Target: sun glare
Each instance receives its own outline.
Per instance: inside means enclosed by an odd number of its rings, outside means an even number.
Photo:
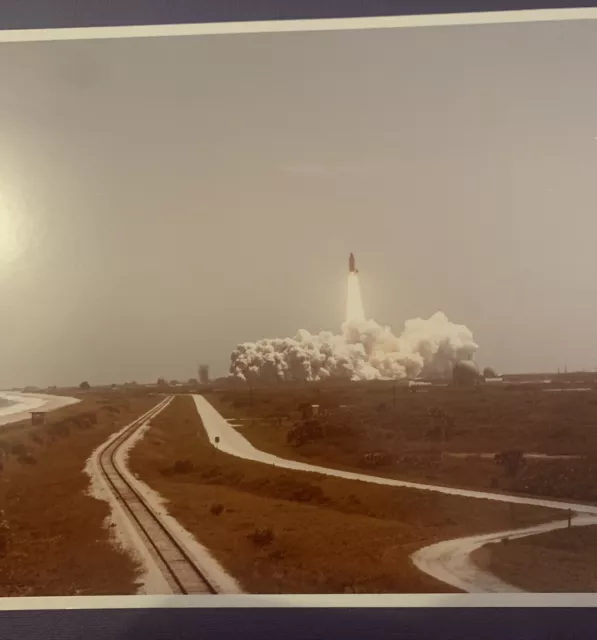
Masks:
[[[0,198],[0,264],[9,264],[15,261],[21,253],[21,244],[19,234],[19,225],[18,218],[15,211],[11,209],[4,200]]]

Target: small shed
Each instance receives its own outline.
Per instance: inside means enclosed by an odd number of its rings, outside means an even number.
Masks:
[[[31,424],[33,425],[37,425],[44,424],[45,420],[45,412],[39,411],[33,411],[35,412],[31,412]]]

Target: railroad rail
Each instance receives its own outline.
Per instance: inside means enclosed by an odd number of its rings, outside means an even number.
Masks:
[[[217,594],[218,589],[205,574],[184,546],[172,532],[162,518],[135,487],[127,476],[127,471],[120,466],[117,457],[118,452],[137,431],[166,408],[172,399],[171,395],[158,404],[133,422],[116,437],[107,443],[98,456],[100,469],[109,487],[138,531],[142,540],[175,594]]]

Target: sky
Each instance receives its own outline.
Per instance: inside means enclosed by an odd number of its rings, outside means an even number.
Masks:
[[[176,37],[0,44],[0,386],[125,382],[194,377],[199,363],[209,363],[213,376],[226,374],[231,350],[241,341],[296,335],[297,330],[338,330],[343,319],[348,253],[355,252],[367,315],[399,332],[405,320],[443,310],[452,321],[469,326],[479,347],[477,362],[507,373],[597,367],[597,84],[594,79],[597,56],[597,25],[594,21],[532,24]]]

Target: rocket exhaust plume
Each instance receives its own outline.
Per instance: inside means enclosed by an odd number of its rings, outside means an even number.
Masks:
[[[238,345],[231,355],[230,374],[244,380],[299,380],[312,381],[334,378],[353,380],[393,379],[414,378],[423,375],[449,375],[457,362],[472,359],[478,348],[467,326],[454,324],[441,312],[436,312],[427,320],[419,318],[406,321],[403,332],[397,337],[391,329],[365,317],[354,253],[349,256],[346,315],[340,334],[325,331],[315,334],[300,329],[294,338],[263,339]]]

